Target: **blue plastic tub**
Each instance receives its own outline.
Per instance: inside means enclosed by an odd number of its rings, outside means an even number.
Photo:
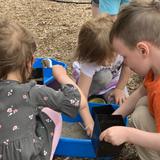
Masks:
[[[43,84],[50,86],[53,82],[54,83],[55,80],[52,73],[52,69],[50,68],[44,68],[42,67],[42,63],[41,62],[43,58],[35,58],[35,63],[34,61],[33,67],[34,69],[38,68],[42,68],[43,72]],[[55,64],[61,65],[65,68],[67,68],[67,65],[64,63],[60,61],[58,61],[54,59],[51,58],[52,62],[53,65],[57,65]]]
[[[87,158],[96,158],[96,155],[95,150],[92,144],[92,140],[90,138],[86,139],[82,139],[66,137],[61,137],[56,150],[55,155],[60,156],[68,157]],[[43,68],[41,62],[43,58],[36,58],[34,63],[33,66],[34,69],[39,68],[41,68],[43,73],[43,84],[44,84],[55,89],[57,89],[57,83],[52,74],[52,69],[50,68]],[[76,115],[78,116],[74,118],[67,117],[69,116],[62,115],[63,121],[70,123],[82,122],[80,115]],[[92,112],[92,108],[96,106],[100,106],[98,107],[104,106],[104,102],[103,104],[97,103],[89,103],[89,106],[91,114],[93,114]],[[54,59],[51,59],[53,65],[56,64],[62,65],[65,68],[67,68],[67,66],[65,63],[58,61]],[[124,122],[126,126],[128,123],[128,119],[126,118],[124,118]],[[113,109],[117,109],[119,107],[116,105],[112,104]],[[105,160],[110,160],[113,158],[111,157],[105,157]],[[109,103],[108,107],[110,105]],[[106,106],[107,108],[107,105]]]
[[[86,139],[82,139],[66,137],[61,137],[55,153],[55,155],[59,156],[63,156],[65,157],[69,156],[69,157],[86,158],[96,158],[96,155],[95,150],[92,144],[92,140],[90,138]],[[70,123],[79,122],[83,122],[79,114],[77,117],[73,118],[67,117],[69,116],[62,115],[63,119],[63,121]],[[94,103],[89,103],[89,106],[91,114],[92,114],[92,108],[96,106],[100,107],[105,105],[104,104]],[[128,119],[126,118],[124,118],[124,122],[126,126],[128,123]],[[119,107],[116,105],[112,104],[112,106],[115,110],[116,109]],[[110,160],[113,158],[111,157],[105,157],[105,160]],[[109,103],[108,107],[110,105]],[[107,105],[106,106],[107,108]]]

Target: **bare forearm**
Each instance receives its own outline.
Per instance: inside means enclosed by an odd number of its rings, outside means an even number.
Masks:
[[[143,131],[133,128],[128,128],[128,142],[133,144],[138,145],[142,147],[149,148],[151,149],[160,151],[160,133],[154,133]]]
[[[89,90],[92,82],[92,78],[87,76],[88,75],[83,74],[85,73],[80,72],[80,75],[78,83],[79,88],[81,89],[83,93],[86,98],[87,100],[88,98]]]
[[[89,124],[94,124],[94,122],[90,113],[89,108],[90,107],[86,107],[82,109],[80,109],[80,114],[82,118],[85,125],[86,126]]]
[[[135,108],[137,101],[142,97],[146,95],[145,89],[144,89],[143,85],[139,87],[136,91],[132,93],[130,97],[112,114],[120,114],[124,117],[128,115],[133,112],[133,111]]]
[[[130,68],[125,65],[123,65],[122,68],[119,80],[116,87],[118,89],[122,89],[123,90],[126,85],[128,81],[130,76],[131,76],[131,70],[129,69]]]

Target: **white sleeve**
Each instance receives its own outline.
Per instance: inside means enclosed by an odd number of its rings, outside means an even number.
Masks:
[[[92,78],[96,71],[97,66],[95,64],[91,63],[83,63],[81,64],[80,65],[80,70],[83,74],[87,75],[87,76]]]

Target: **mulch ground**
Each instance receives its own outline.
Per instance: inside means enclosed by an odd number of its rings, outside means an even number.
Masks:
[[[57,59],[63,61],[69,65],[69,69],[72,62],[71,58],[75,48],[76,44],[77,37],[80,26],[87,20],[91,18],[91,8],[90,4],[82,4],[62,3],[58,3],[53,1],[45,0],[0,0],[0,14],[1,18],[7,18],[13,21],[17,21],[33,32],[37,38],[37,42],[38,46],[37,51],[35,55],[37,57],[52,57]],[[120,160],[138,160],[133,146],[127,144],[119,159]],[[135,73],[129,80],[128,86],[130,93],[136,89],[141,81],[141,80]],[[89,0],[85,1],[81,0],[81,2],[89,2]],[[63,158],[57,157],[56,159],[65,159]]]

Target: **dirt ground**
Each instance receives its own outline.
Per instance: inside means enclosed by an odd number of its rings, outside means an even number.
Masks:
[[[81,4],[59,3],[48,0],[0,0],[0,14],[1,18],[7,18],[13,21],[19,22],[33,32],[37,38],[38,47],[37,51],[35,55],[37,57],[53,57],[66,63],[70,65],[72,61],[71,58],[74,51],[76,45],[76,41],[79,29],[82,23],[91,18],[91,8],[90,4]],[[127,145],[126,149],[125,149],[120,158],[122,160],[138,160],[134,149],[131,145]],[[134,74],[130,79],[128,85],[129,91],[132,92],[139,84],[141,80],[138,76]]]
[[[26,27],[32,31],[37,37],[38,43],[38,49],[37,56],[51,56],[60,59],[65,60],[67,55],[73,52],[76,42],[78,31],[81,24],[91,17],[90,5],[79,5],[73,4],[57,3],[52,1],[46,0],[0,0],[0,9],[1,9],[0,13],[1,17],[6,17],[14,21],[17,21],[21,23]]]

